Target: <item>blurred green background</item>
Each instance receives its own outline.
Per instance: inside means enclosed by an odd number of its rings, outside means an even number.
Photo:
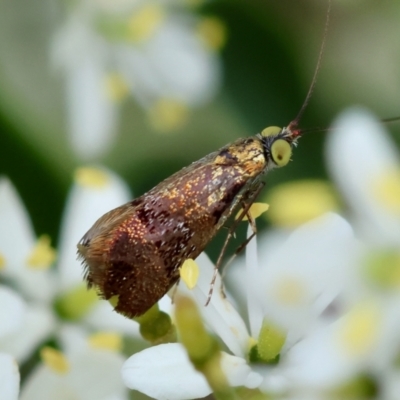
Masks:
[[[129,184],[134,194],[138,196],[175,171],[236,138],[255,134],[268,125],[286,126],[298,113],[309,86],[317,59],[326,17],[327,2],[322,0],[218,0],[204,3],[197,12],[217,16],[227,25],[228,41],[221,53],[223,64],[223,86],[214,100],[201,108],[193,109],[187,125],[174,133],[160,134],[150,128],[141,109],[131,99],[123,104],[119,136],[107,155],[95,161],[117,171]],[[48,233],[56,240],[65,199],[71,184],[74,169],[83,163],[71,151],[66,135],[63,81],[49,66],[49,41],[61,20],[57,5],[47,0],[2,0],[0,8],[0,173],[8,176],[16,187],[29,211],[38,234]],[[370,108],[380,118],[400,116],[400,2],[396,0],[333,0],[331,20],[324,57],[315,92],[301,122],[301,128],[328,127],[334,117],[345,107],[357,104]],[[303,138],[289,166],[268,176],[266,189],[281,182],[305,178],[326,177],[323,143],[326,133],[315,133]],[[388,127],[399,144],[400,122]]]

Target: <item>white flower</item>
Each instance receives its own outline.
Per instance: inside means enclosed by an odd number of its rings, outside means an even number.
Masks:
[[[21,400],[50,400],[63,398],[68,399],[93,400],[123,400],[128,398],[126,391],[122,384],[119,372],[124,358],[113,349],[103,348],[94,345],[84,331],[76,327],[64,326],[60,333],[61,346],[65,353],[48,348],[43,349],[42,354],[44,362],[36,368],[27,380],[21,391]]]
[[[330,215],[299,229],[284,243],[277,249],[269,266],[274,272],[269,271],[266,265],[259,271],[253,266],[257,264],[255,241],[251,242],[246,250],[248,254],[248,271],[241,274],[241,284],[247,288],[248,312],[253,340],[248,332],[246,324],[228,299],[223,296],[220,289],[221,283],[218,277],[211,302],[208,306],[204,307],[208,295],[214,267],[204,254],[198,258],[201,272],[199,282],[191,292],[181,284],[178,290],[195,298],[207,326],[220,337],[232,354],[222,353],[222,367],[230,384],[234,386],[258,387],[271,390],[270,369],[260,369],[248,363],[252,346],[257,343],[260,350],[266,334],[265,322],[279,324],[288,330],[288,334],[297,339],[302,338],[314,326],[338,289],[343,271],[333,272],[330,277],[337,275],[336,279],[315,280],[314,273],[327,262],[326,269],[337,267],[341,259],[337,252],[343,252],[352,238],[351,230],[346,222],[338,216]],[[126,361],[122,370],[123,378],[128,387],[137,389],[152,397],[173,399],[194,398],[208,395],[211,391],[203,376],[194,370],[180,344],[166,344],[148,349],[134,355]],[[292,301],[291,308],[286,301],[284,292],[277,292],[275,298],[265,293],[269,288],[266,281],[268,277],[282,283],[285,278],[293,285],[301,285],[302,292],[297,291],[292,294],[302,296],[298,304]],[[318,238],[321,249],[314,258],[309,256],[315,249],[314,240]],[[303,276],[293,268],[297,263],[306,268]],[[287,318],[280,319],[280,314],[270,312],[273,307],[278,307]],[[327,299],[321,296],[326,289],[328,293]],[[302,324],[297,323],[305,316],[307,320]],[[286,267],[280,271],[281,260]],[[290,353],[289,345],[285,352]],[[281,351],[280,346],[276,354]],[[164,398],[161,393],[166,393]]]
[[[69,133],[74,150],[83,158],[91,158],[101,156],[110,145],[117,130],[118,112],[118,103],[130,94],[146,110],[155,128],[161,130],[173,130],[184,122],[187,107],[194,106],[208,101],[218,88],[220,79],[220,67],[218,58],[198,33],[202,21],[191,13],[188,7],[177,1],[166,2],[155,0],[151,2],[130,0],[122,2],[95,2],[81,1],[73,4],[69,9],[69,15],[66,22],[56,35],[52,45],[54,64],[64,72],[66,84]],[[208,31],[213,27],[208,23]]]
[[[19,392],[19,384],[20,378],[18,368],[16,363],[10,355],[4,353],[0,353],[0,391],[2,400],[17,400]]]
[[[371,244],[398,247],[400,242],[400,157],[396,150],[396,146],[387,135],[382,124],[364,109],[352,109],[342,114],[337,120],[331,133],[328,137],[327,150],[327,158],[331,173],[351,210],[349,217],[360,235]]]

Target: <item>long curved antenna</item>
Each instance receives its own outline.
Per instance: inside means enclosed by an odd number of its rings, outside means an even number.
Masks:
[[[308,92],[301,108],[295,119],[289,124],[289,129],[295,129],[298,125],[301,118],[305,110],[308,105],[310,100],[316,84],[317,78],[320,68],[323,54],[325,48],[328,31],[330,21],[331,5],[331,0],[328,0],[328,7],[327,11],[324,31],[323,38],[321,45],[317,62],[314,73]]]
[[[400,117],[398,117],[400,116],[396,117],[381,119],[382,124],[383,123],[387,123],[396,122],[400,121]]]

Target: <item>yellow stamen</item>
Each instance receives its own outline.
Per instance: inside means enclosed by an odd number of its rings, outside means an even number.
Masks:
[[[0,270],[4,270],[6,265],[6,260],[4,256],[0,253]]]
[[[63,353],[53,348],[45,346],[47,347],[42,348],[40,352],[41,359],[46,366],[55,372],[61,374],[65,374],[69,372],[70,367],[69,363],[67,359],[63,354]]]
[[[306,180],[298,182],[283,184],[278,186],[270,191],[268,202],[271,208],[268,215],[272,222],[278,226],[293,227],[300,225],[329,211],[336,211],[339,207],[333,189],[329,184],[323,181],[315,180]]]
[[[269,205],[265,203],[253,203],[250,207],[248,211],[253,220],[257,218],[269,209]],[[241,214],[243,210],[241,208],[237,214],[235,218],[236,219],[238,219]],[[243,221],[247,221],[248,219],[247,215],[245,215],[243,219]]]
[[[89,342],[90,346],[96,349],[100,349],[109,350],[117,352],[121,351],[122,347],[122,336],[116,333],[106,332],[100,332],[95,334],[94,334],[89,337]]]
[[[215,17],[204,17],[200,22],[197,28],[197,32],[200,37],[207,46],[211,49],[217,51],[222,49],[226,43],[227,39],[227,32],[226,25],[219,19]]]
[[[381,314],[376,304],[371,302],[365,302],[357,305],[344,317],[340,329],[337,333],[338,343],[340,347],[350,355],[355,356],[360,356],[368,354],[375,343],[377,339],[381,322]]]
[[[121,75],[115,72],[113,73],[109,73],[105,78],[105,89],[108,96],[111,100],[116,102],[120,102],[126,98],[129,94],[129,88],[127,83]]]
[[[134,42],[141,42],[148,39],[153,36],[165,18],[165,14],[164,10],[159,6],[154,4],[150,4],[142,7],[139,11],[135,11],[129,20],[128,25],[128,35],[130,40]]]
[[[180,276],[190,290],[194,288],[196,285],[198,280],[199,274],[199,268],[196,262],[192,259],[187,259],[183,264],[180,269]]]
[[[292,277],[287,276],[277,282],[273,290],[276,299],[284,305],[289,306],[295,306],[301,304],[304,300],[306,293],[303,283],[296,279]]]
[[[92,188],[103,188],[109,183],[109,179],[106,173],[99,169],[92,167],[80,167],[75,170],[74,178],[76,183],[82,186]]]
[[[56,253],[55,249],[50,246],[51,240],[48,235],[41,235],[38,239],[36,244],[31,253],[28,257],[27,261],[27,265],[33,269],[47,269],[52,265],[56,258]]]
[[[387,210],[396,214],[400,216],[400,169],[395,169],[387,171],[386,173],[381,175],[378,180],[374,181],[372,186],[373,194],[376,200],[378,200]]]
[[[185,104],[179,101],[175,100],[162,98],[157,101],[149,112],[149,119],[151,124],[155,130],[164,133],[179,129],[186,123],[188,116],[188,110]]]

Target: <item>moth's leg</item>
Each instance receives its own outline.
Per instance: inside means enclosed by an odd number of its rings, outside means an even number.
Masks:
[[[221,280],[223,280],[225,276],[227,269],[238,255],[244,250],[247,245],[254,237],[257,233],[257,229],[256,225],[255,220],[250,213],[251,212],[247,212],[246,215],[248,219],[250,227],[251,227],[252,231],[251,235],[243,242],[237,248],[234,253],[229,259],[223,267],[222,273],[221,276]],[[224,296],[225,296],[225,294],[222,285],[221,287],[221,291]]]
[[[251,216],[249,217],[249,209],[264,186],[264,182],[259,182],[253,191],[250,195],[248,199],[246,199],[246,203],[243,202],[243,207],[241,212],[238,217],[234,222],[229,229],[228,233],[223,246],[220,253],[215,267],[213,276],[210,284],[210,288],[208,296],[205,305],[207,306],[210,302],[218,272],[222,262],[223,257],[225,253],[229,242],[234,235],[237,228],[240,223],[247,214],[250,222],[252,220]],[[248,239],[241,247],[240,252],[245,246],[251,239]],[[253,229],[253,233],[250,238],[254,237],[255,233]],[[237,201],[242,203],[242,197]],[[255,228],[255,223],[253,219],[254,226]]]

